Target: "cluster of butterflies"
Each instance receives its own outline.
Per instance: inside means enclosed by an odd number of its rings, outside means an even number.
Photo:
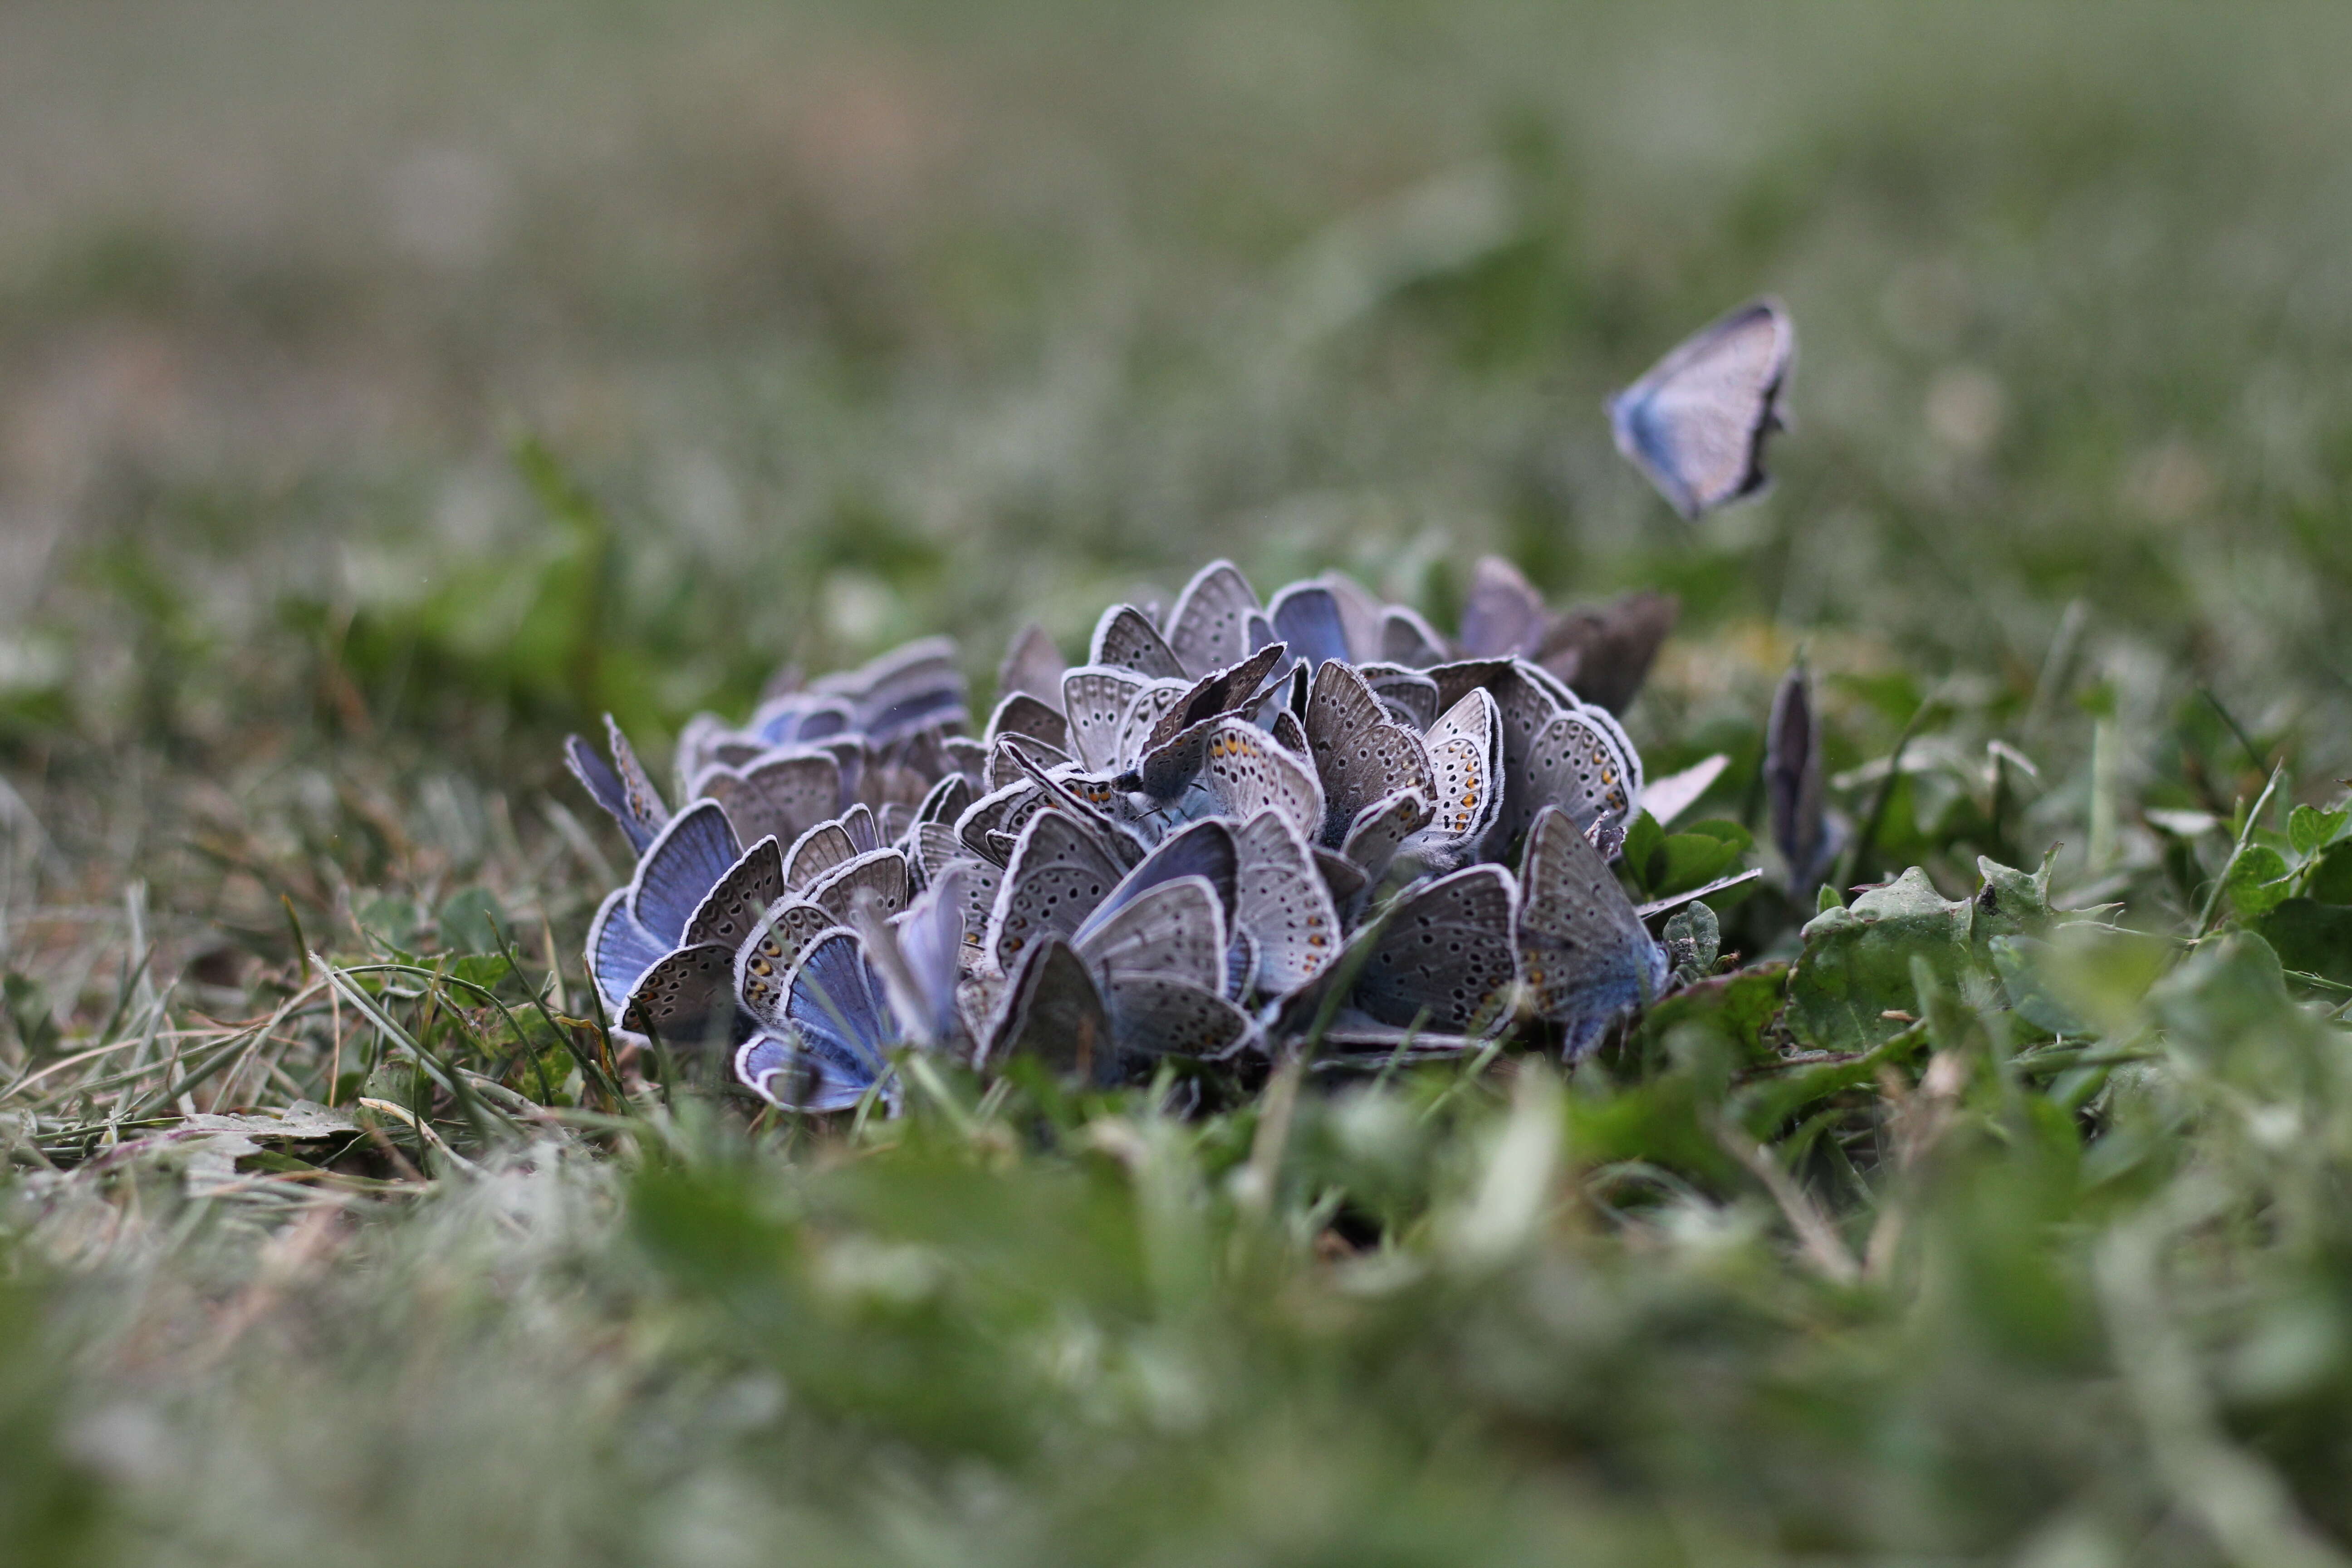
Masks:
[[[1336,573],[1290,584],[1264,602],[1230,562],[1203,567],[1167,612],[1121,604],[1104,613],[1078,667],[1034,626],[1016,637],[1000,674],[1001,695],[977,738],[951,643],[930,638],[769,699],[741,727],[703,714],[681,733],[676,764],[686,804],[673,813],[616,725],[604,754],[572,736],[566,761],[638,852],[634,877],[603,901],[587,938],[588,969],[623,1029],[725,1055],[740,1085],[774,1105],[817,1112],[900,1100],[892,1054],[905,1047],[950,1056],[987,1072],[1022,1056],[1095,1087],[1147,1079],[1164,1064],[1245,1066],[1313,1041],[1324,1058],[1380,1062],[1464,1052],[1515,1028],[1581,1056],[1666,984],[1667,957],[1626,894],[1610,864],[1637,809],[1665,820],[1696,797],[1704,777],[1644,782],[1641,760],[1619,722],[1676,616],[1671,596],[1633,594],[1603,607],[1558,614],[1505,562],[1479,563],[1455,638]],[[1612,406],[1621,440],[1678,506],[1696,510],[1756,489],[1755,458],[1786,361],[1759,381],[1745,444],[1675,434],[1680,383],[1744,355],[1753,332],[1738,315],[1708,331],[1729,347],[1680,350]],[[1703,464],[1737,447],[1741,471],[1709,476]]]

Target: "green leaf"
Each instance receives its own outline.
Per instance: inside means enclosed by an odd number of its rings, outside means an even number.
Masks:
[[[1774,1056],[1764,1037],[1785,1001],[1790,965],[1777,961],[1699,981],[1664,996],[1643,1017],[1643,1030],[1660,1040],[1680,1026],[1696,1024],[1710,1027],[1728,1040],[1750,1061],[1769,1060]]]
[[[2340,842],[2328,847],[2306,868],[2304,892],[2312,900],[2327,904],[2352,905],[2352,842]]]
[[[1705,978],[1712,973],[1720,951],[1719,925],[1713,910],[1701,900],[1678,911],[1666,921],[1663,934],[1671,968],[1688,982]]]
[[[1622,848],[1622,862],[1645,899],[1659,897],[1653,877],[1664,869],[1664,850],[1665,836],[1659,825],[1645,812],[1638,812],[1628,827],[1626,839]]]
[[[436,917],[443,947],[451,951],[473,953],[495,953],[501,945],[503,933],[511,929],[510,921],[494,894],[485,888],[469,888],[454,894],[442,903]]]
[[[379,938],[396,950],[405,950],[413,945],[415,932],[422,922],[415,901],[399,895],[388,893],[373,898],[358,908],[355,922],[364,931]]]
[[[2029,873],[2001,865],[1988,858],[1979,857],[1978,866],[1984,881],[1977,901],[1973,934],[1979,943],[2003,936],[2041,936],[2058,920],[2049,901],[2048,889],[2054,849],[2036,872]]]
[[[1744,851],[1754,845],[1753,836],[1745,826],[1736,822],[1723,819],[1709,819],[1685,825],[1678,830],[1676,836],[1694,835],[1707,837],[1731,845],[1738,850]]]
[[[1746,845],[1699,833],[1679,833],[1666,837],[1650,858],[1646,884],[1650,898],[1663,898],[1702,886],[1738,868]]]
[[[1914,867],[1894,882],[1860,895],[1850,908],[1830,910],[1815,917],[1801,932],[1805,946],[1791,977],[1790,1015],[1798,1035],[1823,1049],[1865,1051],[1892,1038],[1908,1026],[1904,1018],[1885,1016],[1890,1011],[1908,1015],[1917,998],[1909,962],[1919,955],[1938,976],[1953,977],[1970,964],[1971,901],[1943,899],[1921,869]]]
[[[494,987],[512,972],[512,965],[505,954],[495,952],[471,952],[447,963],[446,971],[456,979],[488,989]],[[470,997],[465,998],[469,1004],[479,998]]]
[[[2271,944],[2284,967],[2352,984],[2352,907],[2305,898],[2288,898],[2277,903],[2253,922],[2253,930]]]
[[[2318,849],[2334,842],[2342,833],[2347,821],[2352,819],[2352,810],[2323,810],[2307,805],[2298,805],[2291,812],[2288,826],[2288,839],[2298,854],[2307,857]]]
[[[2090,1032],[2118,1036],[2138,1027],[2142,1020],[2141,1007],[2151,985],[2163,974],[2174,953],[2171,944],[2163,938],[2088,923],[2061,925],[2053,931],[2047,949],[2034,954],[2034,970],[2047,989],[2070,1013],[2088,1023]]]
[[[2088,1033],[2087,1026],[2051,989],[2042,971],[2053,949],[2049,942],[2024,936],[1995,935],[1986,944],[2012,1009],[2030,1024],[2056,1036],[2080,1037]]]
[[[2275,849],[2263,845],[2250,845],[2235,856],[2227,872],[2225,887],[2231,906],[2242,921],[2254,921],[2287,897],[2289,868],[2284,857]]]
[[[2179,968],[2158,982],[2148,992],[2148,1005],[2175,1044],[2212,1063],[2237,1053],[2242,1045],[2261,1051],[2291,1042],[2309,1022],[2286,988],[2279,957],[2266,942],[2250,932],[2230,931],[2202,943]]]

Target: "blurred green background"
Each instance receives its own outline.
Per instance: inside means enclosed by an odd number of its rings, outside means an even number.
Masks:
[[[2336,6],[1873,5],[805,5],[18,1],[0,30],[0,485],[10,734],[64,710],[89,733],[209,742],[317,700],[346,720],[454,738],[610,705],[656,728],[703,700],[743,700],[775,660],[818,666],[940,626],[966,635],[976,672],[1030,615],[1075,643],[1107,595],[1175,584],[1223,551],[1265,580],[1338,563],[1443,615],[1475,552],[1498,548],[1563,595],[1662,583],[1685,594],[1693,628],[1838,636],[1934,677],[1958,668],[2031,681],[2068,600],[2086,602],[2090,640],[2149,711],[2181,680],[2215,686],[2249,728],[2342,732],[2352,285],[2346,94],[2352,18]],[[1675,521],[1610,452],[1599,401],[1686,331],[1766,289],[1793,307],[1803,350],[1773,498],[1692,529]],[[531,437],[597,501],[609,530],[559,527],[511,457]]]
[[[694,1101],[472,1146],[481,1179],[403,1132],[403,1179],[341,1185],[277,1148],[202,1168],[162,1144],[114,1163],[123,1105],[167,1106],[183,1040],[222,1038],[373,938],[444,949],[499,910],[534,965],[567,970],[616,846],[560,775],[553,741],[611,709],[653,750],[698,706],[743,710],[778,663],[816,669],[948,629],[984,688],[1006,634],[1034,616],[1074,651],[1106,599],[1167,595],[1219,552],[1260,583],[1339,564],[1447,624],[1476,556],[1501,551],[1559,600],[1665,585],[1686,615],[1631,724],[1656,770],[1731,751],[1712,810],[1743,814],[1769,689],[1801,647],[1822,674],[1832,771],[1859,770],[1927,714],[1870,866],[1975,892],[1979,852],[2028,866],[2054,844],[2061,891],[2200,933],[2214,921],[2232,813],[2276,760],[2308,803],[2352,762],[2352,8],[2315,4],[1236,4],[751,5],[748,0],[8,0],[0,6],[0,963],[7,981],[0,1197],[0,1535],[47,1562],[854,1562],[1459,1563],[2334,1563],[2352,1363],[2344,1041],[2242,937],[2086,965],[2092,1035],[2019,1068],[1999,1025],[1927,986],[1900,1075],[1836,1062],[1777,1100],[1694,1025],[1568,1086],[1428,1075],[1374,1092],[1182,1125],[1126,1100],[992,1123],[970,1104],[846,1140],[754,1137]],[[1612,453],[1601,401],[1696,326],[1763,291],[1788,301],[1803,345],[1769,498],[1685,526]],[[1864,1288],[1832,1288],[1781,1235],[1790,1210],[1710,1131],[1744,1116],[1868,1256]],[[252,1080],[269,1104],[339,1084],[345,1016],[313,1004]],[[1962,1084],[1910,1081],[1930,1042]],[[2343,825],[2293,846],[2305,877]]]

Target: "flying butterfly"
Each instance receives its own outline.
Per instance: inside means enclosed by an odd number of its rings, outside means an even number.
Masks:
[[[1685,519],[1760,491],[1769,481],[1760,462],[1765,440],[1787,423],[1780,404],[1796,353],[1794,325],[1778,302],[1765,298],[1734,311],[1674,349],[1643,376],[1609,401],[1608,407],[1617,447]]]

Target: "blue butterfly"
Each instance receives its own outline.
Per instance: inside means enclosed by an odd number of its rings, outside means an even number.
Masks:
[[[1769,481],[1760,463],[1765,438],[1786,425],[1780,403],[1795,354],[1794,325],[1780,304],[1767,298],[1738,310],[1677,346],[1637,382],[1611,399],[1608,407],[1617,446],[1685,519],[1761,490]]]
[[[904,1093],[887,1053],[902,1044],[941,1052],[957,1044],[963,1032],[956,994],[967,901],[961,871],[950,868],[902,917],[887,921],[871,901],[851,913],[856,928],[841,927],[821,933],[803,947],[782,990],[781,1005],[759,1016],[760,1028],[735,1052],[735,1076],[754,1093],[785,1109],[821,1112],[852,1109],[878,1086],[885,1107],[895,1114]]]
[[[1537,1014],[1562,1026],[1564,1057],[1575,1060],[1593,1049],[1620,1017],[1652,1004],[1668,977],[1665,953],[1653,939],[1599,849],[1559,806],[1547,805],[1538,813],[1528,837],[1520,877],[1521,900],[1516,921],[1520,969],[1531,991]]]
[[[670,814],[646,772],[614,720],[608,714],[605,720],[612,762],[600,758],[585,740],[574,733],[563,742],[567,765],[600,806],[612,816],[628,837],[634,849],[642,855],[668,819]]]
[[[716,801],[698,801],[668,821],[648,845],[628,886],[607,897],[592,925],[585,952],[592,976],[608,1006],[617,1014],[636,982],[663,956],[686,943],[688,928],[706,899],[743,858],[734,830]]]

